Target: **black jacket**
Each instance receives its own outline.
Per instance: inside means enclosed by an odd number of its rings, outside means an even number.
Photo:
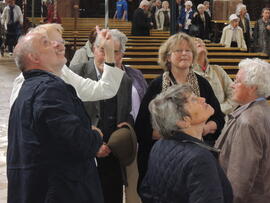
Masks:
[[[175,132],[171,138],[167,139],[162,139],[156,142],[152,149],[149,160],[148,170],[142,184],[140,194],[143,203],[207,203],[232,203],[233,198],[231,186],[225,174],[210,151],[215,149],[206,146],[203,142],[182,132]]]
[[[23,203],[54,202],[63,203],[103,202],[103,197],[98,174],[94,159],[97,152],[102,143],[102,139],[97,132],[91,130],[91,122],[80,99],[78,98],[74,88],[55,75],[41,70],[33,70],[23,73],[25,78],[24,82],[17,98],[12,107],[9,120],[8,135],[7,166],[8,188],[8,203]]]
[[[137,8],[134,12],[132,24],[132,31],[131,29],[132,35],[137,36],[149,36],[150,34],[150,27],[151,29],[150,19],[144,11],[143,9],[139,8]]]
[[[198,30],[198,35],[195,37],[198,37],[202,39],[209,39],[209,35],[211,31],[211,19],[207,12],[204,12],[205,20],[205,24],[202,19],[202,17],[201,19],[199,12],[194,18],[193,16],[192,23],[193,25],[197,26]]]

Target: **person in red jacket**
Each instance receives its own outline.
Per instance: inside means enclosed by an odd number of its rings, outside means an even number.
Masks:
[[[61,24],[61,19],[58,12],[57,11],[57,0],[54,1],[53,0],[50,4],[49,2],[48,9],[48,16],[47,14],[48,23],[57,23]]]

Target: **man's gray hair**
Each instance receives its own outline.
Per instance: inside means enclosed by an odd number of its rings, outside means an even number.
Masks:
[[[114,29],[110,30],[109,31],[109,32],[111,35],[113,39],[114,40],[118,41],[120,44],[121,52],[124,53],[126,49],[126,44],[128,40],[128,39],[124,33],[119,31],[120,30]],[[94,43],[95,48],[100,46],[100,39],[101,39],[98,34],[97,37]]]
[[[248,59],[250,58],[242,60],[239,64],[239,68],[244,70],[244,84],[252,86],[257,86],[257,96],[262,97],[266,97],[270,96],[270,85],[269,81],[270,75],[270,64],[258,58],[250,59]]]
[[[149,110],[151,114],[152,118],[152,124],[153,128],[159,132],[162,137],[167,138],[172,136],[172,132],[181,130],[179,126],[176,125],[177,121],[180,121],[184,119],[184,117],[189,116],[189,114],[185,108],[185,104],[187,103],[188,97],[192,92],[192,88],[188,85],[182,85],[174,85],[170,87],[164,92],[160,93],[157,97],[150,102],[149,106]]]
[[[126,49],[126,44],[128,40],[127,36],[122,32],[120,32],[120,31],[116,29],[112,29],[111,31],[110,29],[110,33],[115,40],[119,41],[121,49],[121,52],[124,53]]]
[[[27,54],[31,53],[35,53],[35,51],[33,45],[33,40],[28,40],[26,44],[24,41],[26,40],[27,35],[25,35],[20,37],[16,46],[14,50],[14,58],[16,66],[23,72],[26,68],[27,64]]]

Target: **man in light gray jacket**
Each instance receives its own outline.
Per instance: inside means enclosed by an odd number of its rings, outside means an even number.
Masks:
[[[240,62],[239,67],[240,68],[233,85],[233,95],[232,99],[240,105],[233,113],[229,114],[229,119],[216,143],[216,147],[221,149],[219,161],[232,185],[234,196],[234,203],[264,203],[269,202],[270,196],[270,138],[269,134],[270,130],[270,105],[266,99],[270,94],[270,86],[269,82],[270,72],[270,64],[259,59],[245,59]]]

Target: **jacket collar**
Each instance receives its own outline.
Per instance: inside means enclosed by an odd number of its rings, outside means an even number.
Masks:
[[[60,78],[54,74],[47,71],[42,70],[38,69],[31,69],[33,70],[24,71],[23,74],[24,78],[27,79],[33,77],[34,77],[42,75],[46,75],[45,74],[50,76],[54,78]]]
[[[220,150],[213,147],[211,147],[207,145],[202,141],[183,132],[172,132],[173,135],[169,138],[167,139],[169,139],[175,140],[182,143],[192,143],[200,146],[201,147],[206,149],[212,152],[214,152],[219,153],[220,151]]]
[[[238,117],[245,111],[249,108],[255,103],[266,99],[264,98],[259,98],[255,99],[255,100],[248,103],[244,105],[238,107],[235,111],[228,115],[230,120],[232,118],[236,119]]]

